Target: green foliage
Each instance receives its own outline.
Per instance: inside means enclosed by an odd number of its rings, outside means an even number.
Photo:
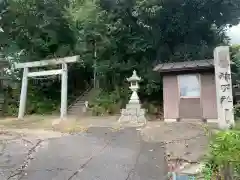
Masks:
[[[234,110],[235,120],[239,120],[240,118],[240,104],[239,103],[235,105],[234,106]]]
[[[0,32],[0,40],[1,38],[0,46],[3,50],[6,57],[12,64],[16,62],[34,61],[43,59],[47,59],[58,56],[69,56],[75,53],[75,44],[77,37],[74,32],[70,27],[68,19],[65,16],[65,8],[69,6],[69,0],[58,1],[54,0],[53,1],[35,0],[31,1],[25,0],[10,0],[6,2],[4,9],[8,9],[1,14],[0,15],[0,27],[2,27],[5,32]],[[28,96],[27,113],[47,113],[54,110],[57,110],[60,102],[60,83],[59,78],[55,76],[56,77],[51,77],[46,80],[36,79],[32,81],[30,80]],[[80,81],[86,80],[89,76],[89,73],[87,72],[88,66],[83,71],[78,64],[74,67],[69,65],[69,93],[71,96],[77,94],[76,92],[81,92],[81,89],[86,88],[78,84],[84,84]],[[9,98],[10,102],[8,110],[7,109],[9,115],[16,114],[17,110],[20,91],[20,86],[16,90],[18,95]],[[21,71],[17,71],[11,67],[10,72],[13,81],[21,79]],[[82,77],[78,78],[79,82],[72,80],[72,76],[77,75]],[[77,70],[82,72],[76,73]]]
[[[231,67],[232,73],[232,80],[233,86],[235,85],[239,85],[240,83],[240,45],[234,45],[236,46],[231,46],[230,50],[231,54],[231,58],[233,63]]]
[[[150,114],[154,115],[155,114],[156,115],[159,111],[159,109],[157,105],[155,104],[146,102],[146,103],[143,104],[143,108],[146,109],[147,113]]]
[[[177,1],[167,0],[124,0],[120,1],[98,0],[53,0],[49,1],[41,0],[7,0],[0,8],[0,26],[5,31],[0,34],[0,46],[6,54],[11,54],[12,62],[33,61],[58,56],[58,57],[79,54],[84,63],[84,69],[81,64],[74,65],[69,68],[69,94],[76,94],[75,90],[80,91],[85,88],[80,85],[84,81],[90,82],[94,68],[101,88],[106,92],[96,104],[101,104],[101,109],[109,111],[108,104],[118,101],[110,94],[115,94],[116,87],[126,87],[126,77],[131,75],[133,69],[137,70],[142,79],[140,92],[141,100],[160,104],[161,100],[162,82],[159,74],[152,71],[153,67],[156,63],[212,58],[212,50],[218,45],[227,44],[227,39],[225,35],[225,27],[237,24],[240,16],[240,0],[200,0],[181,0]],[[33,92],[46,102],[48,107],[49,102],[60,102],[60,97],[53,92],[59,92],[59,83],[56,79],[38,83],[35,88],[48,90],[50,95],[37,91]],[[233,81],[237,82],[239,74],[237,69],[233,76]],[[20,72],[14,72],[15,78],[21,79]],[[46,108],[40,102],[36,107]],[[109,97],[112,101],[111,103],[104,97]],[[17,59],[15,54],[21,54]]]
[[[8,104],[5,114],[6,112],[6,115],[11,116],[17,116],[18,112],[18,108],[16,107],[19,107],[13,104]]]
[[[59,108],[57,108],[59,103],[58,101],[54,101],[53,98],[48,97],[47,94],[46,95],[43,89],[41,89],[41,90],[30,84],[29,83],[27,102],[26,109],[26,113],[29,114],[46,114],[50,113]],[[6,110],[6,115],[12,116],[16,116],[18,112],[19,103],[18,99],[21,97],[19,97],[20,93],[20,82],[17,87],[14,88],[16,89],[9,88],[8,91],[7,96],[8,94]],[[60,93],[57,94],[60,96]],[[35,95],[38,94],[37,96]]]
[[[47,95],[43,92],[44,93],[38,92],[40,91],[34,88],[36,87],[28,88],[30,89],[28,93],[28,97],[27,106],[26,112],[29,114],[45,114],[50,113],[57,109],[57,106],[59,102],[53,101],[52,99],[47,97]],[[36,94],[39,94],[39,96],[36,96]],[[60,93],[58,93],[59,95],[60,97]]]
[[[218,174],[221,176],[225,176],[226,170],[226,169],[231,172],[231,175],[235,176],[239,178],[240,178],[240,174],[239,173],[240,169],[239,163],[240,165],[240,131],[236,130],[230,130],[226,131],[220,131],[214,134],[213,135],[210,144],[209,149],[209,153],[207,156],[206,160],[206,165],[204,171],[205,176],[209,178],[210,173]]]
[[[103,115],[119,113],[122,106],[126,104],[127,100],[129,97],[129,90],[124,88],[117,88],[117,89],[111,92],[101,91],[101,93],[91,102],[89,102],[89,105],[94,116],[95,115]]]
[[[214,138],[212,142],[210,147],[212,155],[216,164],[216,165],[220,165],[226,162],[236,162],[236,161],[240,162],[240,153],[239,155],[240,149],[240,132],[238,131],[229,131],[225,132],[221,131],[222,132],[217,133]]]
[[[7,10],[2,16],[0,23],[4,31],[1,35],[7,37],[6,42],[1,42],[5,47],[11,45],[12,41],[16,43],[20,49],[24,49],[28,57],[28,61],[38,60],[46,57],[55,55],[60,56],[64,56],[70,52],[73,44],[74,44],[74,37],[72,32],[69,28],[67,20],[63,16],[64,8],[69,2],[66,0],[61,1],[61,3],[55,0],[51,1],[37,0],[27,1],[29,0],[9,0],[8,3]]]
[[[213,172],[213,168],[211,164],[206,164],[203,168],[202,173],[204,176],[204,180],[212,180]]]
[[[106,84],[112,88],[117,84],[122,84],[126,75],[130,73],[133,69],[137,69],[146,80],[152,70],[152,65],[156,60],[160,60],[160,62],[199,59],[211,57],[213,48],[218,44],[224,43],[226,39],[222,27],[228,23],[235,23],[238,16],[233,14],[231,10],[234,7],[238,7],[237,1],[229,3],[225,2],[213,1],[210,4],[209,1],[178,1],[162,1],[160,2],[155,0],[149,1],[142,0],[114,2],[106,1],[74,1],[73,5],[68,10],[72,18],[79,37],[79,43],[84,45],[79,47],[86,47],[85,55],[92,61],[94,48],[86,46],[94,41],[97,43],[97,62],[98,76],[102,81],[102,87],[106,87]],[[144,82],[143,88],[149,87],[147,82]],[[211,25],[215,23],[215,27]],[[143,89],[142,92],[147,92]]]

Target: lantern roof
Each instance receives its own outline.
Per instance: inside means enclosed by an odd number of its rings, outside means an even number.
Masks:
[[[135,70],[134,69],[132,76],[129,78],[126,79],[130,82],[133,81],[139,81],[142,79],[138,76],[137,75],[137,74]]]

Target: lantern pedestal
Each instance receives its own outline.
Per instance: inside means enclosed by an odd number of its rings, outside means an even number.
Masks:
[[[138,103],[130,103],[126,105],[126,109],[122,109],[121,113],[121,117],[119,118],[119,122],[135,123],[139,124],[140,123],[146,124],[145,111],[145,109],[142,109],[140,104]]]
[[[133,71],[133,76],[127,79],[131,84],[130,89],[132,90],[132,94],[128,104],[126,105],[126,109],[122,109],[121,113],[121,117],[119,118],[119,122],[131,123],[135,123],[140,124],[138,123],[145,124],[146,124],[145,111],[145,109],[142,109],[141,106],[137,92],[137,91],[139,88],[138,83],[141,79],[136,75],[136,71]]]

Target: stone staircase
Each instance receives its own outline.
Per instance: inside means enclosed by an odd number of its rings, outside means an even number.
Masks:
[[[89,100],[90,97],[94,94],[95,90],[91,85],[87,90],[78,97],[68,108],[68,116],[79,117],[77,116],[82,116],[86,115],[87,111],[85,104],[85,102]]]

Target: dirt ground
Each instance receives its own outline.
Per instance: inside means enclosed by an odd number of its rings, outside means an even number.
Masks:
[[[179,122],[173,123],[155,122],[151,122],[141,130],[144,137],[150,139],[151,141],[162,142],[166,145],[166,153],[170,159],[181,159],[190,162],[195,163],[200,161],[206,153],[207,148],[208,144],[208,138],[206,134],[205,125],[198,123],[187,123]]]

